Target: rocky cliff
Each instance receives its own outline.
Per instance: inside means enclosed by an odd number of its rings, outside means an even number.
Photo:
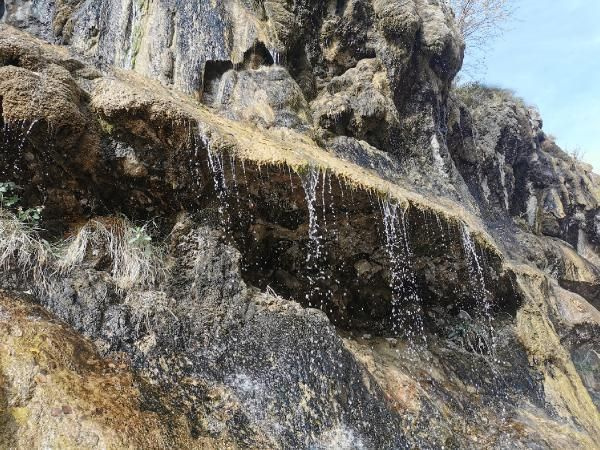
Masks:
[[[544,133],[539,113],[509,92],[480,86],[451,87],[465,50],[450,10],[438,0],[233,0],[221,2],[178,0],[0,0],[0,448],[595,448],[600,438],[600,178],[587,166],[567,155]]]

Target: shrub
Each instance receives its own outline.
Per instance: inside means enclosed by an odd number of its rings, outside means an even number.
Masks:
[[[496,86],[488,85],[477,82],[471,82],[455,87],[452,91],[468,108],[472,110],[477,108],[484,104],[492,102],[497,104],[508,101],[512,102],[521,107],[527,110],[528,106],[523,99],[516,95],[514,91]]]
[[[143,291],[133,290],[128,292],[125,298],[124,304],[130,307],[131,315],[131,321],[138,336],[148,333],[165,332],[173,336],[177,334],[180,323],[179,319],[173,311],[176,301],[161,291]]]
[[[453,10],[458,27],[467,45],[471,45],[479,47],[486,45],[488,41],[498,36],[504,29],[505,24],[511,19],[514,13],[513,0],[447,0],[447,2]]]
[[[0,182],[0,209],[7,209],[13,206],[21,200],[16,193],[18,188],[16,184],[12,182]]]
[[[39,236],[42,207],[23,208],[17,205],[22,201],[17,193],[20,188],[14,182],[0,182],[0,267],[5,271],[17,271],[21,280],[32,279],[36,289],[42,291],[49,288],[51,275],[56,273],[67,274],[87,260],[97,256],[110,260],[110,272],[116,285],[120,289],[141,288],[153,286],[165,277],[164,252],[161,246],[155,245],[148,231],[148,226],[135,226],[125,218],[105,218],[90,220],[73,236],[65,241],[53,246]]]
[[[476,74],[482,74],[485,69],[485,56],[491,43],[505,31],[507,25],[515,14],[515,0],[445,0],[447,5],[453,10],[457,26],[466,44],[466,53],[463,69],[471,78]]]

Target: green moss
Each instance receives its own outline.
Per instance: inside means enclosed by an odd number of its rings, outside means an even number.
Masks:
[[[136,24],[132,32],[132,45],[130,50],[132,57],[132,69],[135,68],[138,53],[141,47],[141,42],[144,35],[144,25],[145,21],[144,18],[146,17],[148,9],[148,0],[135,0],[141,12],[142,20]]]
[[[28,420],[30,415],[30,410],[29,412],[28,408],[22,407],[15,407],[10,409],[10,413],[13,418],[13,419],[18,425],[22,426],[26,424]]]
[[[308,174],[311,170],[315,170],[319,172],[320,173],[324,171],[326,172],[328,170],[319,165],[309,163],[302,165],[298,165],[290,166],[293,171],[297,173],[296,174],[300,176]]]
[[[102,118],[98,116],[98,122],[101,128],[105,133],[110,135],[114,132],[115,126],[110,123]]]

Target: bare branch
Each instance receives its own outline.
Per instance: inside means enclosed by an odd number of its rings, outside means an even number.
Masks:
[[[514,0],[447,0],[447,2],[454,12],[459,29],[467,44],[467,46],[472,45],[479,46],[498,36],[504,29],[505,25],[513,15],[514,11]]]
[[[456,22],[467,46],[468,61],[466,65],[479,71],[484,70],[485,51],[493,40],[501,35],[516,10],[514,6],[516,0],[445,0],[454,13]]]

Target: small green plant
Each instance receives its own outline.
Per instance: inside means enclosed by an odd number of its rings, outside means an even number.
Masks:
[[[4,270],[16,270],[19,276],[25,278],[31,276],[35,283],[36,288],[42,290],[47,286],[47,270],[52,254],[52,248],[50,244],[39,236],[39,224],[43,207],[24,208],[16,205],[22,201],[18,193],[21,188],[13,182],[0,182],[0,268]]]
[[[19,221],[37,227],[41,220],[42,216],[43,206],[39,206],[30,208],[24,208],[21,206],[15,206],[23,200],[17,193],[21,188],[13,182],[0,182],[0,210],[4,211],[7,210],[12,212]]]
[[[13,182],[0,182],[0,209],[7,209],[12,207],[20,201],[20,197],[14,193],[18,190],[18,186]]]
[[[149,250],[150,243],[152,242],[152,237],[148,234],[146,229],[146,225],[142,226],[137,226],[131,227],[128,231],[129,236],[128,243],[143,249],[146,251]]]
[[[40,206],[26,209],[20,208],[22,207],[17,208],[16,215],[19,220],[23,222],[37,226],[41,219],[41,215],[44,208]]]

